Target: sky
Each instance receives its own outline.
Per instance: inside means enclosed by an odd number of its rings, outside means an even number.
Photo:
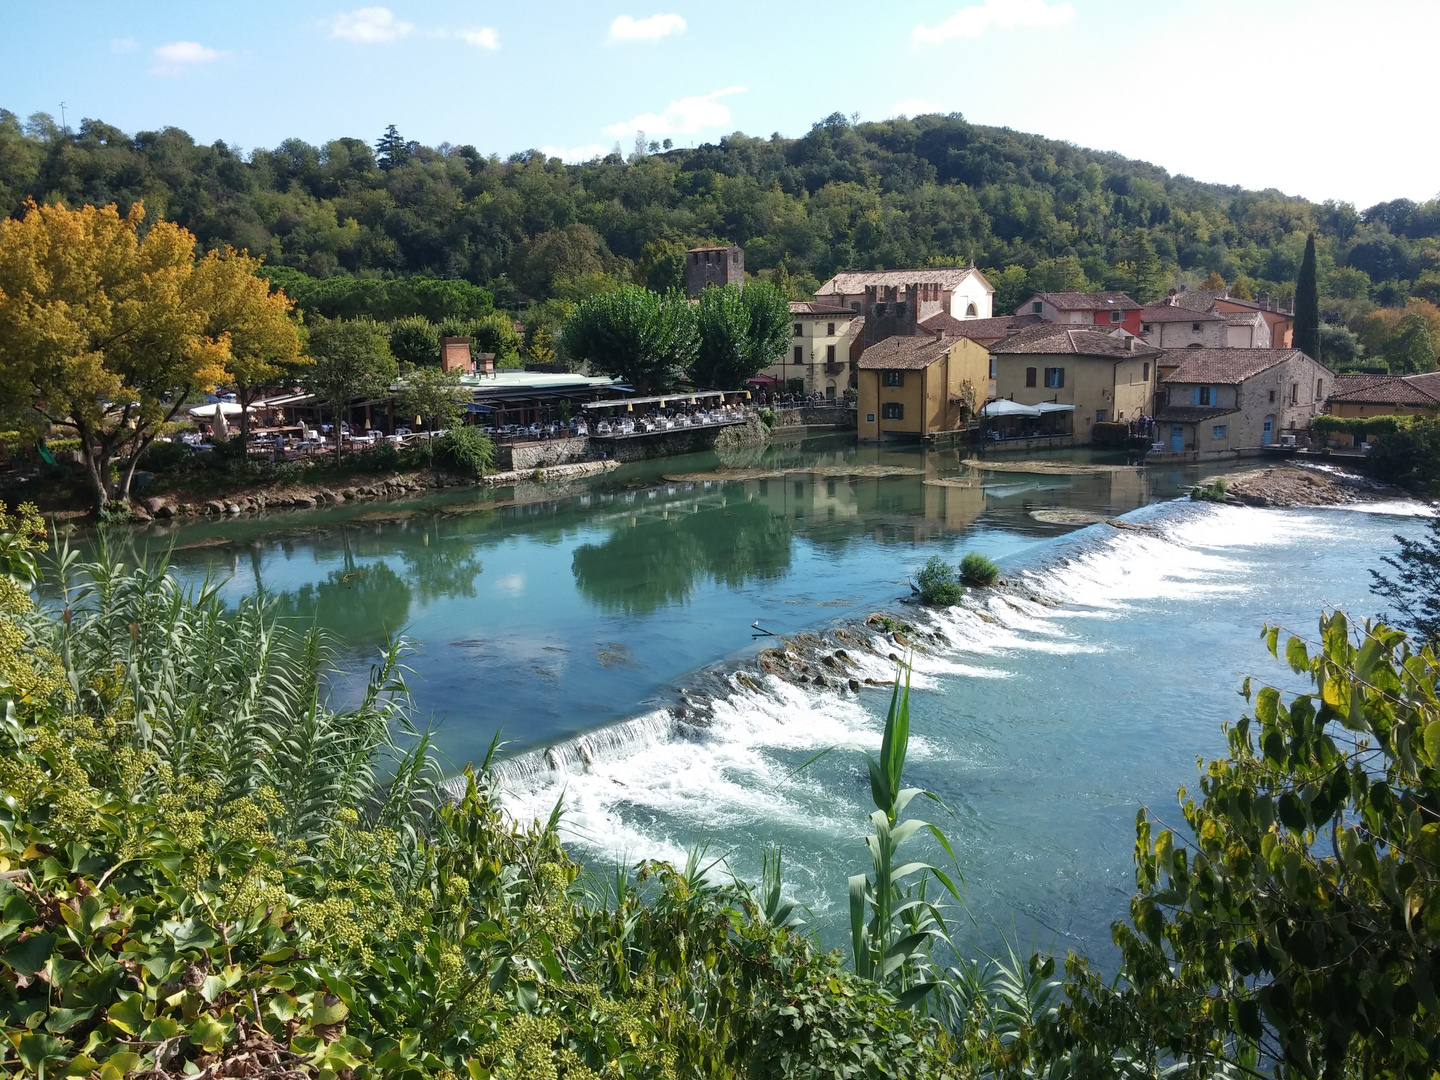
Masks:
[[[836,112],[866,120],[939,111],[1123,154],[1202,180],[1369,205],[1392,198],[1428,199],[1440,194],[1440,140],[1433,138],[1433,51],[1440,38],[1440,0],[923,0],[874,3],[729,0],[701,4],[668,0],[549,0],[543,4],[471,0],[251,0],[230,4],[141,0],[0,0],[0,106],[22,116],[44,111],[71,124],[96,117],[129,132],[177,125],[198,140],[252,149],[295,137],[317,144],[345,135],[375,141],[389,123],[422,144],[472,144],[486,154],[540,149],[572,161],[634,145],[636,131],[683,146],[715,141],[728,133],[803,135],[814,122]]]

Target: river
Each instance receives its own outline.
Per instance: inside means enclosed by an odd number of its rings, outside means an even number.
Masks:
[[[1419,531],[1413,503],[1354,509],[1265,510],[1193,503],[1178,498],[1206,469],[1138,470],[1077,451],[1078,476],[967,469],[961,452],[866,448],[829,436],[728,455],[709,454],[636,465],[570,485],[528,485],[217,522],[190,522],[135,534],[137,547],[171,546],[176,571],[191,579],[222,574],[230,599],[263,590],[286,618],[323,627],[336,645],[342,695],[392,632],[413,640],[411,683],[420,717],[437,721],[439,745],[455,768],[481,754],[497,730],[508,743],[501,772],[511,813],[543,816],[563,797],[567,839],[596,868],[644,858],[678,859],[702,844],[742,876],[756,878],[765,844],[782,847],[788,885],[830,941],[843,933],[846,877],[864,869],[868,784],[858,754],[840,749],[802,767],[828,746],[878,746],[887,693],[797,687],[766,676],[751,690],[732,677],[775,635],[855,626],[877,609],[945,633],[950,645],[915,657],[909,783],[931,789],[949,809],[930,813],[954,841],[972,939],[986,947],[1003,937],[1112,960],[1108,924],[1127,913],[1137,807],[1177,822],[1176,788],[1195,782],[1197,759],[1224,752],[1223,722],[1241,715],[1241,677],[1282,678],[1258,639],[1265,621],[1311,630],[1322,607],[1373,614],[1368,572],[1393,548],[1392,534]],[[972,591],[962,606],[939,612],[906,605],[914,572],[934,553],[954,561],[971,549],[997,559],[1013,586],[1001,592]],[[1118,517],[1132,527],[1056,525],[1033,515],[1054,508]],[[750,469],[745,480],[722,482],[709,474],[719,466]],[[861,674],[891,678],[892,664],[869,657]],[[699,726],[676,712],[698,704]]]

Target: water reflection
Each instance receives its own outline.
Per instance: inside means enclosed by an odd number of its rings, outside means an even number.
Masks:
[[[580,593],[606,610],[643,615],[666,605],[686,602],[700,579],[735,588],[751,581],[781,577],[791,566],[792,522],[763,502],[727,499],[722,505],[705,507],[692,504],[691,512],[662,512],[660,516],[632,517],[614,527],[609,538],[600,544],[581,544],[573,553],[572,571]]]

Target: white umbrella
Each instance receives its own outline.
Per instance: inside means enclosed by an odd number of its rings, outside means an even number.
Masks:
[[[986,403],[980,411],[980,415],[986,417],[1023,417],[1036,418],[1041,415],[1041,409],[1034,406],[1029,406],[1005,399],[1000,399]]]
[[[244,411],[242,406],[236,403],[224,402],[218,402],[192,407],[186,411],[192,418],[214,421],[218,417],[238,415]]]

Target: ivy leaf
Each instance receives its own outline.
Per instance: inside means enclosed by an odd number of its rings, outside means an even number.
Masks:
[[[52,953],[57,937],[52,934],[33,934],[20,943],[13,945],[4,953],[0,955],[0,960],[17,973],[28,977],[33,976],[44,967]]]

